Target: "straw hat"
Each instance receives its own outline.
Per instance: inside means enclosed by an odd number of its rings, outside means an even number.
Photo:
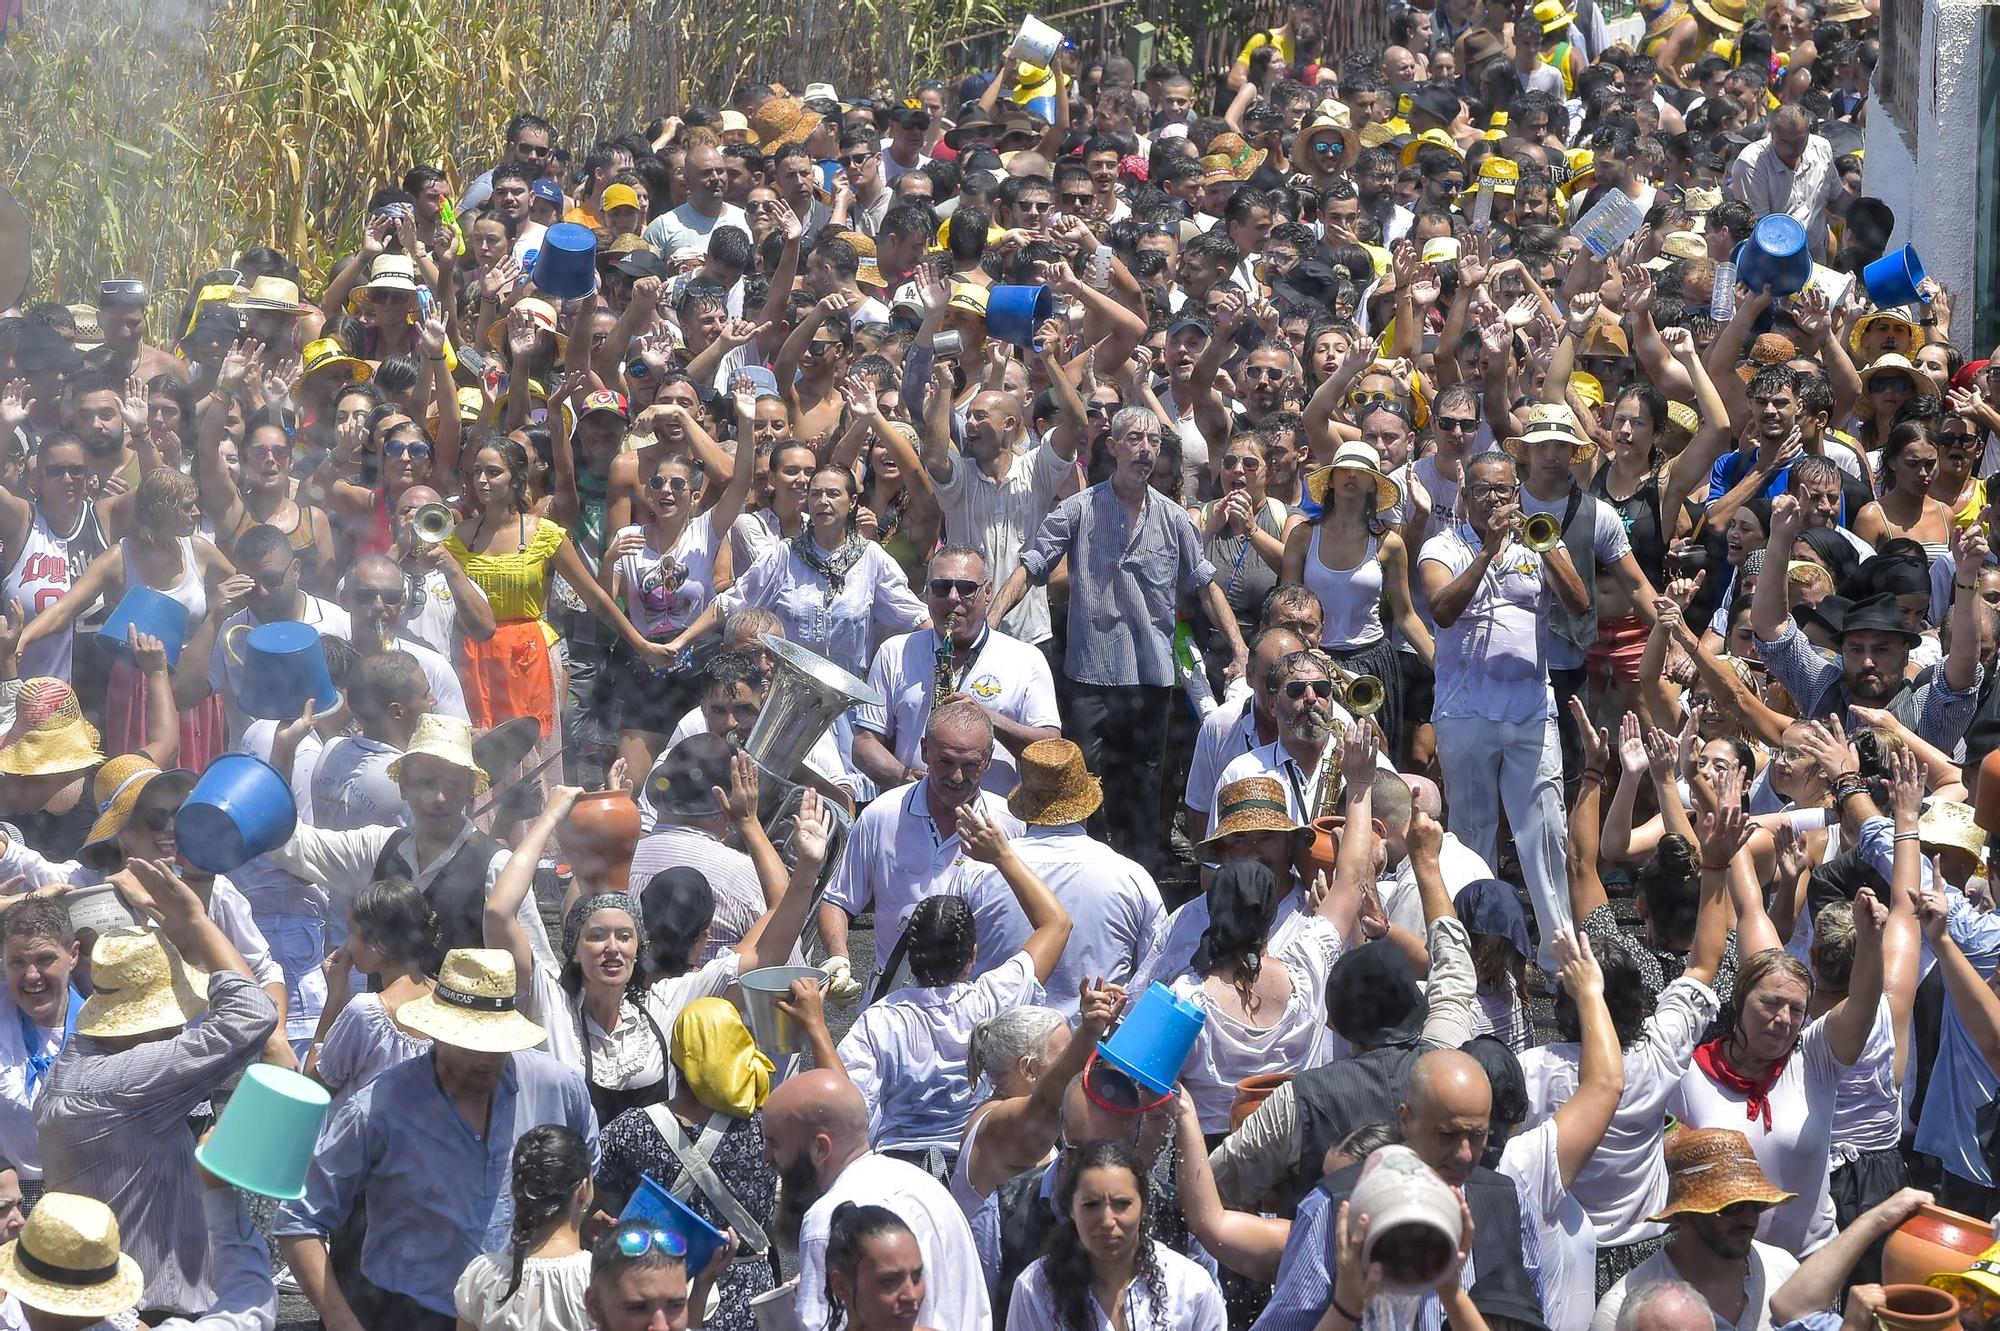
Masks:
[[[373,369],[364,361],[348,355],[340,342],[333,338],[320,338],[307,343],[301,354],[301,382],[323,371],[340,370],[348,382],[362,382],[372,377]]]
[[[408,757],[418,755],[435,757],[474,774],[474,794],[485,794],[490,786],[489,776],[478,764],[472,753],[472,729],[467,721],[434,713],[420,715],[410,742],[401,755],[388,765],[387,774],[391,780],[400,781],[403,764]]]
[[[1401,487],[1381,470],[1379,453],[1373,446],[1361,441],[1349,441],[1340,445],[1331,462],[1309,473],[1306,480],[1307,495],[1316,504],[1325,505],[1327,490],[1335,470],[1350,470],[1364,472],[1374,477],[1376,489],[1376,512],[1393,509],[1403,501]]]
[[[1219,183],[1223,181],[1245,182],[1264,162],[1268,154],[1264,149],[1253,149],[1243,137],[1233,132],[1225,132],[1215,136],[1209,145],[1209,151],[1199,160],[1205,172],[1202,183]]]
[[[37,1202],[18,1238],[0,1248],[0,1287],[31,1308],[63,1316],[105,1319],[136,1307],[144,1291],[144,1277],[136,1260],[121,1252],[119,1227],[114,1213],[102,1202],[72,1193],[48,1192]]]
[[[263,276],[255,279],[242,295],[230,303],[232,308],[249,311],[276,312],[303,315],[312,309],[301,301],[298,284],[290,280],[273,276]]]
[[[1669,1190],[1664,1207],[1649,1219],[1663,1222],[1683,1213],[1712,1215],[1732,1206],[1750,1201],[1771,1207],[1794,1199],[1796,1194],[1775,1187],[1762,1170],[1744,1133],[1733,1129],[1682,1127],[1666,1139],[1664,1148]]]
[[[1581,433],[1573,413],[1565,404],[1539,403],[1529,407],[1526,430],[1519,436],[1507,439],[1502,447],[1517,460],[1525,460],[1527,445],[1544,442],[1563,442],[1573,447],[1573,460],[1580,461],[1593,455],[1596,447]]]
[[[1877,325],[1892,325],[1904,332],[1911,346],[1919,345],[1923,341],[1921,326],[1899,311],[1894,309],[1873,311],[1861,317],[1850,332],[1848,340],[1850,351],[1857,354],[1861,353],[1863,336]]]
[[[452,950],[445,956],[436,987],[428,994],[404,1004],[396,1013],[397,1022],[407,1029],[446,1045],[477,1052],[512,1053],[534,1048],[546,1039],[546,1030],[516,1011],[517,985],[514,957],[504,949],[469,948]]]
[[[1821,16],[1822,22],[1845,23],[1865,21],[1873,17],[1864,0],[1832,0]]]
[[[384,253],[374,259],[369,270],[369,279],[361,290],[388,290],[414,293],[418,290],[416,261],[406,254]]]
[[[1420,151],[1427,147],[1444,151],[1462,162],[1463,154],[1450,134],[1443,130],[1434,128],[1423,131],[1401,148],[1401,163],[1406,166],[1414,165]]]
[[[1646,26],[1643,38],[1650,39],[1668,32],[1687,16],[1688,10],[1684,0],[1672,0],[1654,14]]]
[[[1359,154],[1359,139],[1353,127],[1349,108],[1337,100],[1328,99],[1320,103],[1301,134],[1301,138],[1307,142],[1331,135],[1338,136],[1342,145],[1339,156],[1346,162],[1350,162]]]
[[[1087,770],[1082,750],[1074,743],[1065,739],[1047,739],[1029,744],[1021,754],[1019,783],[1007,798],[1010,811],[1027,825],[1064,826],[1084,822],[1102,803],[1101,782]]]
[[[1723,201],[1723,194],[1720,188],[1712,187],[1692,187],[1684,192],[1682,205],[1685,212],[1691,217],[1699,217],[1704,216],[1720,206]]]
[[[98,307],[90,304],[75,304],[67,307],[73,322],[72,344],[77,351],[82,352],[93,350],[102,345],[104,340]]]
[[[146,753],[128,753],[114,757],[102,765],[93,777],[92,795],[99,813],[84,842],[85,848],[116,838],[125,826],[144,791],[155,779],[169,775],[183,780],[190,790],[197,775],[183,768],[164,773]]]
[[[103,931],[91,949],[92,994],[79,1010],[74,1027],[78,1033],[98,1038],[137,1036],[186,1026],[207,1009],[208,974],[187,962],[160,930],[148,927],[124,926]]]
[[[539,329],[553,335],[556,345],[556,356],[560,362],[566,351],[567,337],[557,330],[557,313],[553,305],[542,299],[530,297],[517,302],[515,308]],[[508,320],[498,320],[489,327],[486,338],[488,348],[496,352],[502,351],[507,340]]]
[[[1691,437],[1700,429],[1700,416],[1691,405],[1670,401],[1668,413],[1670,425]]]
[[[1305,833],[1310,831],[1293,820],[1284,786],[1274,777],[1259,776],[1239,779],[1223,787],[1217,794],[1215,830],[1197,845],[1200,851],[1219,851],[1226,838],[1237,834],[1267,832]]]
[[[103,762],[99,734],[83,716],[73,688],[64,681],[50,677],[34,677],[23,682],[15,701],[14,725],[0,748],[0,774],[15,776],[43,776],[78,772]]]
[[[1920,841],[1926,845],[1959,849],[1978,860],[1983,857],[1987,837],[1985,831],[1976,824],[1973,807],[1960,802],[1945,800],[1932,800],[1922,810],[1919,821]]]
[[[1690,231],[1675,231],[1667,234],[1662,242],[1659,256],[1640,265],[1652,271],[1660,271],[1673,266],[1676,261],[1701,259],[1707,256],[1707,242],[1700,234]]]
[[[1689,0],[1696,13],[1719,28],[1732,33],[1740,32],[1746,10],[1745,0]]]
[[[785,97],[769,99],[748,117],[749,128],[760,148],[770,155],[786,145],[804,142],[823,121],[821,114],[805,106],[803,99]]]
[[[1864,393],[1872,392],[1875,378],[1887,374],[1902,374],[1912,382],[1913,396],[1938,397],[1938,389],[1929,375],[1914,365],[1908,358],[1896,353],[1889,353],[1881,356],[1861,370],[1860,376]]]
[[[1630,356],[1629,343],[1615,318],[1600,315],[1590,325],[1577,354],[1584,357],[1625,358]]]

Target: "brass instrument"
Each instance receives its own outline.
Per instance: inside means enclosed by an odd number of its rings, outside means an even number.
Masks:
[[[775,668],[767,698],[742,748],[769,775],[789,781],[808,750],[830,728],[839,714],[856,705],[882,706],[883,695],[837,665],[776,635],[759,636],[760,645],[774,658]]]
[[[934,710],[957,691],[955,679],[955,635],[960,619],[960,612],[953,610],[947,614],[944,624],[938,631],[938,645],[936,649],[931,706]]]
[[[1356,718],[1365,718],[1380,710],[1386,700],[1385,686],[1380,679],[1372,675],[1357,675],[1344,670],[1328,658],[1325,663],[1334,682],[1343,707]]]
[[[1546,513],[1535,513],[1526,518],[1521,529],[1521,539],[1529,549],[1538,553],[1546,553],[1562,541],[1562,526],[1554,515]]]
[[[1326,746],[1319,775],[1320,787],[1320,798],[1314,819],[1336,817],[1340,812],[1345,787],[1339,769],[1339,751],[1346,738],[1347,728],[1344,723],[1328,721],[1326,732]]]
[[[457,523],[456,515],[450,507],[440,502],[431,502],[421,506],[412,514],[411,521],[412,534],[417,543],[424,546],[436,545],[450,536]]]

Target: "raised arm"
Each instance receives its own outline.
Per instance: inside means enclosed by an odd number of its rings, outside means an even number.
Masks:
[[[832,818],[819,794],[809,789],[802,793],[792,842],[797,858],[777,904],[756,920],[735,947],[746,970],[785,964],[799,942],[814,901],[819,876],[830,843]],[[750,762],[747,756],[738,754],[735,759]]]
[[[552,789],[542,810],[524,834],[502,868],[486,900],[481,921],[485,946],[506,950],[512,955],[523,986],[536,965],[536,955],[519,920],[519,912],[533,886],[542,850],[582,792],[580,788],[558,785]]]
[[[1587,936],[1558,930],[1552,943],[1560,965],[1559,981],[1575,1002],[1581,1027],[1579,1080],[1574,1094],[1555,1114],[1558,1166],[1563,1186],[1569,1187],[1602,1140],[1618,1108],[1624,1085],[1623,1055],[1604,993],[1604,978]]]
[[[1038,980],[1046,982],[1063,953],[1072,929],[1071,917],[1049,888],[1017,855],[1002,829],[976,802],[959,810],[958,827],[963,852],[974,859],[994,867],[1013,892],[1032,929],[1021,950],[1028,954]]]

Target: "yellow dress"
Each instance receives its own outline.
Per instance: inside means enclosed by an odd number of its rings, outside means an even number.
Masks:
[[[555,729],[555,674],[549,655],[554,636],[542,619],[551,566],[567,535],[564,527],[546,519],[536,519],[522,550],[501,554],[479,554],[470,550],[454,532],[444,547],[489,600],[497,623],[495,635],[484,643],[459,639],[466,702],[472,725],[484,729],[518,716],[534,716],[541,724],[543,739],[551,738]]]

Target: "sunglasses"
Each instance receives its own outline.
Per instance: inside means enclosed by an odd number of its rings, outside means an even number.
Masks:
[[[1293,680],[1286,683],[1284,691],[1286,697],[1293,700],[1299,700],[1310,690],[1317,698],[1331,698],[1333,688],[1331,680],[1320,680]]]
[[[42,469],[43,474],[46,478],[59,480],[70,479],[80,479],[87,475],[87,467],[81,464],[64,466],[54,466],[44,465]]]
[[[147,298],[147,290],[145,284],[141,279],[107,279],[100,284],[100,300],[145,302]]]
[[[1458,433],[1469,432],[1475,429],[1478,423],[1477,418],[1465,418],[1451,417],[1439,415],[1434,418],[1438,430]]]
[[[383,588],[351,587],[351,595],[356,603],[363,604],[373,601],[390,607],[401,606],[407,599],[407,590],[403,588],[381,589]]]
[[[969,599],[977,593],[981,585],[978,581],[967,579],[954,579],[932,578],[928,584],[929,595],[940,600],[955,593],[960,599]]]
[[[1351,405],[1358,406],[1396,402],[1396,396],[1388,392],[1379,391],[1357,391],[1350,393],[1348,401]]]
[[[268,445],[255,447],[249,450],[249,455],[252,460],[265,460],[282,461],[290,457],[291,451],[287,446]]]
[[[276,591],[282,588],[291,577],[292,569],[288,568],[276,572],[268,571],[252,575],[257,586],[266,591]]]
[[[1286,372],[1280,367],[1256,367],[1246,367],[1244,372],[1247,378],[1261,380],[1279,381],[1285,378]]]
[[[1344,143],[1337,141],[1314,141],[1311,146],[1314,153],[1320,156],[1340,156],[1344,151]]]
[[[628,1258],[637,1258],[651,1251],[658,1251],[669,1256],[686,1257],[688,1245],[681,1236],[658,1229],[628,1225],[620,1228],[616,1237],[616,1244],[621,1254]]]
[[[141,809],[135,809],[131,819],[148,831],[157,832],[163,831],[173,824],[178,810],[174,807],[154,806]]]
[[[1093,201],[1094,195],[1090,193],[1066,193],[1061,196],[1061,202],[1068,207],[1079,208],[1087,207]]]
[[[687,478],[680,476],[664,477],[657,474],[647,477],[646,482],[647,488],[657,492],[682,493],[690,487]]]
[[[385,455],[392,458],[398,458],[406,456],[419,460],[428,459],[434,455],[431,444],[419,441],[407,442],[398,440],[388,442],[384,448]]]
[[[874,158],[874,153],[861,153],[842,157],[838,159],[842,165],[850,168],[862,166]]]
[[[842,344],[837,340],[813,340],[808,343],[806,350],[812,355],[830,355],[837,354],[842,348]]]

